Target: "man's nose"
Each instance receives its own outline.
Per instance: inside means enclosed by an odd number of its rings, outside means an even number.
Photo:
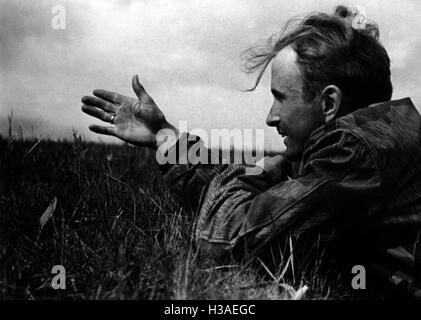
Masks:
[[[269,126],[277,126],[280,120],[279,112],[278,112],[276,107],[275,104],[273,104],[266,119],[266,124]]]

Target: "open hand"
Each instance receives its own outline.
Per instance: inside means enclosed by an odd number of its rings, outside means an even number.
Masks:
[[[168,123],[164,115],[139,82],[137,75],[132,78],[132,87],[138,98],[138,99],[129,97],[116,93],[100,89],[94,90],[92,96],[86,96],[82,97],[82,111],[105,122],[113,124],[113,126],[90,125],[89,129],[94,132],[114,136],[134,145],[151,147],[155,149],[158,147],[156,136],[161,129],[169,129],[176,131],[175,127]]]

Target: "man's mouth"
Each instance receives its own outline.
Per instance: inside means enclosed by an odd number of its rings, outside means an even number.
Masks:
[[[287,135],[288,134],[284,131],[279,129],[277,130],[279,135],[281,135],[281,137],[285,138]]]
[[[283,143],[286,147],[288,143],[288,137],[287,132],[279,128],[277,130],[279,135],[281,136],[283,140]]]

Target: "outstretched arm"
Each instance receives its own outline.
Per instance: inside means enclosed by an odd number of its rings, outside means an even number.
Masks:
[[[139,82],[138,77],[134,76],[132,80],[132,87],[138,98],[137,99],[101,89],[93,90],[93,96],[83,96],[82,101],[82,111],[112,125],[91,125],[89,129],[96,133],[114,136],[134,145],[149,147],[162,154],[168,153],[169,149],[173,149],[187,140],[190,147],[193,143],[203,143],[197,136],[195,141],[189,140],[190,135],[186,134],[180,135],[176,127],[169,123],[154,101]],[[181,164],[179,156],[186,157],[186,154],[177,155],[173,162],[160,166],[161,170],[169,185],[180,199],[190,205],[194,210],[198,209],[199,200],[206,190],[213,178],[227,168],[227,164],[206,164],[198,163],[194,165],[188,162]],[[277,165],[284,161],[278,156],[273,159],[266,159],[265,166],[270,167],[271,175],[274,178]],[[203,147],[203,152],[210,153],[207,149]],[[165,143],[172,138],[172,143]],[[174,144],[178,139],[178,145]]]

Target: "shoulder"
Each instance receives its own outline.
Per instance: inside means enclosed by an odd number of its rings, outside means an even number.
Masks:
[[[354,130],[361,129],[359,130],[367,129],[372,130],[390,128],[390,129],[404,126],[410,123],[419,123],[420,119],[420,115],[417,109],[413,104],[410,98],[405,98],[403,99],[389,101],[373,104],[365,108],[359,109],[338,119],[339,125],[342,127]]]
[[[377,177],[379,173],[370,150],[365,143],[354,131],[351,127],[342,125],[341,119],[337,119],[319,128],[313,132],[306,145],[303,155],[301,172],[306,173],[310,171],[315,171],[339,180],[343,180],[346,176],[365,173]]]
[[[396,163],[409,153],[414,154],[419,154],[419,139],[421,123],[421,117],[409,98],[399,100],[389,101],[372,105],[354,112],[330,122],[312,132],[304,150],[302,168],[314,170],[321,170],[341,177],[354,169],[358,171],[367,170],[371,172],[386,172],[390,161]]]
[[[312,132],[305,149],[305,153],[307,157],[313,153],[322,150],[329,152],[349,150],[357,151],[363,149],[367,152],[378,151],[380,145],[389,150],[396,148],[396,144],[403,145],[415,144],[418,146],[419,129],[421,126],[421,117],[412,103],[411,99],[406,98],[404,99],[384,102],[371,105],[367,108],[363,108],[328,123]]]

